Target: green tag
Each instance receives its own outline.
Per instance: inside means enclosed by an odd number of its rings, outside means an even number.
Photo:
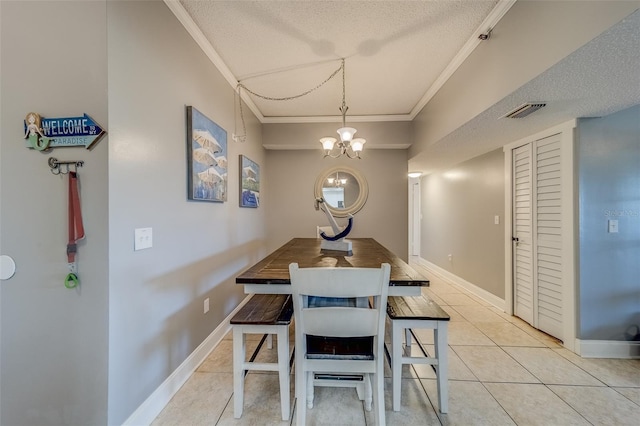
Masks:
[[[70,273],[66,276],[65,281],[65,287],[69,289],[73,289],[79,285],[79,280],[77,276],[73,273]]]

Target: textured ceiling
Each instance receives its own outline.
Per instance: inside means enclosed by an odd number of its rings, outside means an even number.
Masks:
[[[239,81],[254,92],[271,97],[291,97],[317,87],[340,66],[341,58],[346,58],[346,102],[349,107],[347,120],[354,123],[365,121],[408,121],[413,119],[479,43],[478,35],[494,27],[516,0],[342,1],[226,1],[165,0],[231,84]],[[413,155],[408,168],[428,172],[447,167],[574,118],[603,116],[640,103],[640,11],[636,11],[532,80],[448,134]],[[342,100],[342,82],[339,74],[308,95],[294,100],[272,101],[246,96],[250,107],[263,123],[295,123],[337,121]],[[525,101],[546,101],[549,106],[525,119],[500,119],[504,114]],[[537,7],[545,7],[542,0]]]
[[[543,130],[575,118],[603,117],[640,103],[640,10],[638,10],[514,92],[445,137],[411,160],[409,168],[428,172],[450,166],[537,133]],[[506,119],[502,116],[527,100],[543,100],[548,103],[546,107],[524,119]]]
[[[236,79],[257,93],[272,97],[291,97],[314,88],[340,66],[340,58],[346,58],[346,100],[350,116],[408,115],[412,113],[428,90],[469,39],[473,38],[496,4],[497,0],[449,1],[204,1],[180,0],[183,6]],[[339,74],[315,92],[298,99],[286,101],[270,101],[252,98],[263,117],[299,117],[336,116],[342,101],[342,82]]]

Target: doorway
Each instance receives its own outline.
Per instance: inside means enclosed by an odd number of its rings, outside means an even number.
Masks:
[[[505,173],[508,177],[505,194],[507,216],[505,250],[507,260],[505,268],[506,302],[512,313],[538,329],[563,341],[564,345],[572,350],[575,343],[575,318],[574,225],[573,141],[575,120],[567,124],[505,146]]]
[[[410,243],[409,252],[409,256],[420,256],[420,247],[421,229],[420,225],[421,217],[420,192],[420,183],[419,178],[409,178],[409,198],[410,202],[409,207],[409,245]]]

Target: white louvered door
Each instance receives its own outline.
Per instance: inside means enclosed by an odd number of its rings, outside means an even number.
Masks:
[[[517,148],[513,150],[513,200],[514,248],[513,252],[514,266],[514,314],[546,333],[562,339],[563,331],[563,300],[562,277],[563,269],[562,246],[562,190],[561,135],[557,134]]]
[[[532,211],[532,145],[528,144],[513,150],[513,181],[514,185],[513,192],[513,237],[514,241],[513,248],[514,314],[533,325],[534,321],[533,265],[532,228],[533,228]]]
[[[539,140],[534,145],[536,156],[536,194],[535,253],[537,258],[536,267],[536,276],[538,299],[537,328],[551,335],[558,337],[562,337],[562,228],[561,202],[562,198],[561,171],[561,142],[560,135],[555,135]]]

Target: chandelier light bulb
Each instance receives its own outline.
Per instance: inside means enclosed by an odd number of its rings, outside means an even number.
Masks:
[[[322,144],[324,150],[328,150],[328,151],[332,150],[336,141],[337,141],[336,138],[330,137],[324,137],[320,139],[320,143]]]
[[[337,132],[340,136],[341,140],[344,142],[350,142],[352,139],[357,130],[355,128],[349,127],[343,127],[339,129],[338,128]]]
[[[366,142],[366,140],[362,138],[356,138],[351,141],[351,147],[354,152],[362,152],[363,150],[364,145]]]

